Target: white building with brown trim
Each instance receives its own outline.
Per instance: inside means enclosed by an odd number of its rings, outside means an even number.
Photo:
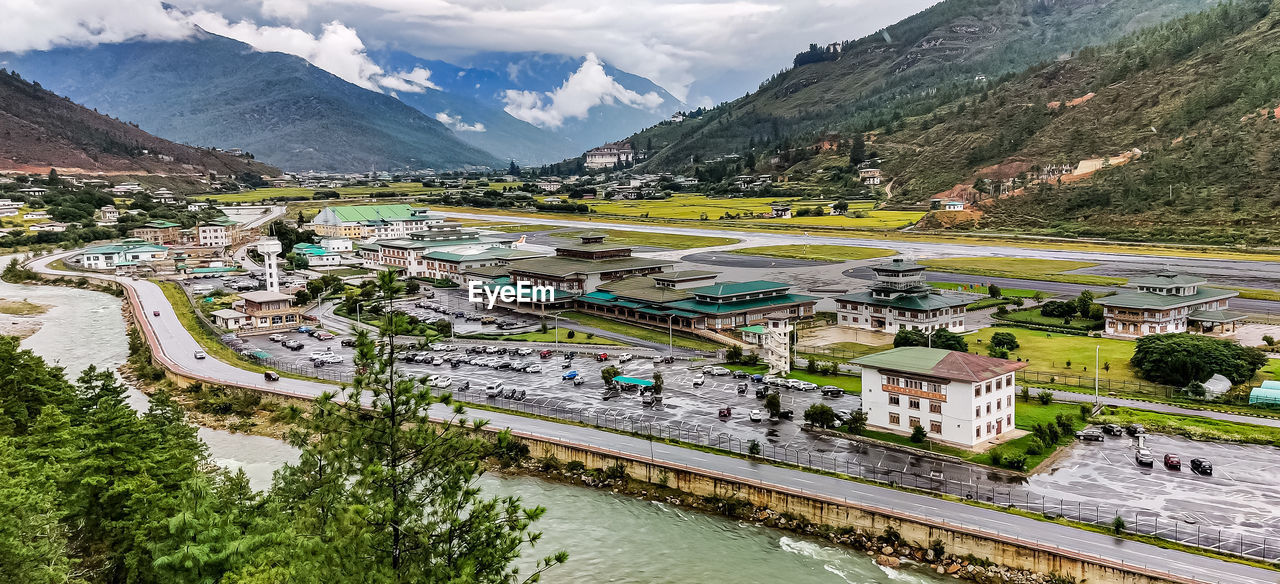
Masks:
[[[1115,337],[1135,338],[1151,334],[1190,332],[1217,333],[1234,331],[1237,323],[1244,319],[1246,315],[1227,310],[1229,299],[1239,295],[1236,291],[1207,287],[1205,278],[1166,271],[1152,276],[1133,279],[1128,284],[1137,287],[1136,291],[1119,293],[1111,296],[1098,298],[1093,301],[1104,308],[1104,334]]]
[[[627,165],[634,162],[634,150],[629,142],[615,142],[605,144],[586,152],[584,166],[587,169],[613,168],[619,165]]]

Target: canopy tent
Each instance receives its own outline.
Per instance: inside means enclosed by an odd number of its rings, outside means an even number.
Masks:
[[[639,387],[645,387],[645,388],[653,386],[653,382],[652,381],[622,376],[613,377],[614,382],[621,384],[635,385]]]

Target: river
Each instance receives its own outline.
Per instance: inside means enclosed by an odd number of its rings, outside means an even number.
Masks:
[[[526,574],[534,559],[561,549],[569,551],[571,561],[547,574],[544,581],[576,583],[751,582],[786,581],[790,584],[833,583],[882,584],[932,584],[945,579],[925,570],[894,570],[876,565],[870,557],[818,540],[653,502],[642,501],[599,490],[571,486],[530,477],[509,477],[490,474],[479,480],[484,492],[491,496],[518,495],[528,505],[541,505],[549,510],[534,527],[545,534],[538,547],[520,562]],[[42,318],[44,328],[24,341],[22,346],[65,368],[72,379],[89,364],[114,370],[128,358],[126,329],[119,299],[103,293],[67,288],[0,283],[0,298],[30,301],[53,306]],[[296,459],[296,452],[283,442],[270,438],[201,428],[199,433],[215,462],[227,468],[243,468],[257,490],[268,487],[273,470]],[[130,405],[144,410],[147,397],[135,390],[130,393]]]

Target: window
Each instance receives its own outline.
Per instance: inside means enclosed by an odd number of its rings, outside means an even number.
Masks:
[[[982,434],[982,431],[981,426],[975,426],[975,438],[981,438]]]
[[[895,426],[900,425],[900,418],[899,414],[895,413],[889,413],[889,424]]]
[[[1008,414],[1006,418],[1006,424],[1007,428],[1012,429],[1013,427],[1012,414]]]
[[[909,428],[913,428],[921,425],[919,417],[909,417]]]
[[[1000,378],[995,380],[995,389],[997,390],[1002,389],[1004,378]]]
[[[1012,397],[1011,395],[1006,397],[1006,407],[1012,407]]]
[[[986,412],[987,414],[991,414],[992,410],[991,403],[987,403],[986,406]]]
[[[930,413],[938,414],[942,414],[942,407],[941,403],[935,402],[930,402],[929,409]]]
[[[993,429],[993,425],[992,422],[987,422],[986,425],[986,431],[988,435],[992,433]]]
[[[981,406],[975,406],[975,418],[977,417],[981,417]]]
[[[889,398],[889,405],[893,405],[896,406],[900,405],[900,396],[896,394],[890,394],[888,400]]]
[[[940,435],[942,432],[942,425],[940,421],[930,421],[930,433]]]
[[[908,404],[909,409],[918,410],[920,409],[920,402],[919,398],[911,397]]]
[[[995,402],[996,410],[998,411],[1002,409],[1002,401],[997,399]]]
[[[974,396],[979,398],[982,394],[982,385],[983,384],[979,383],[974,385]]]
[[[992,382],[987,382],[985,385],[985,389],[986,393],[991,393],[992,389]]]
[[[1013,374],[1009,374],[1006,379],[1006,382],[1008,386],[1012,387],[1014,384],[1014,376]]]

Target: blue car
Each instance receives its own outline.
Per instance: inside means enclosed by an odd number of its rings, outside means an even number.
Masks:
[[[758,383],[763,381],[763,375],[759,374],[754,374],[751,376],[751,380]]]
[[[296,330],[301,333],[309,333],[313,331],[314,330],[312,327],[308,326],[299,326]]]
[[[580,374],[576,370],[572,370],[567,372],[562,375],[562,380],[571,380],[576,378]]]

